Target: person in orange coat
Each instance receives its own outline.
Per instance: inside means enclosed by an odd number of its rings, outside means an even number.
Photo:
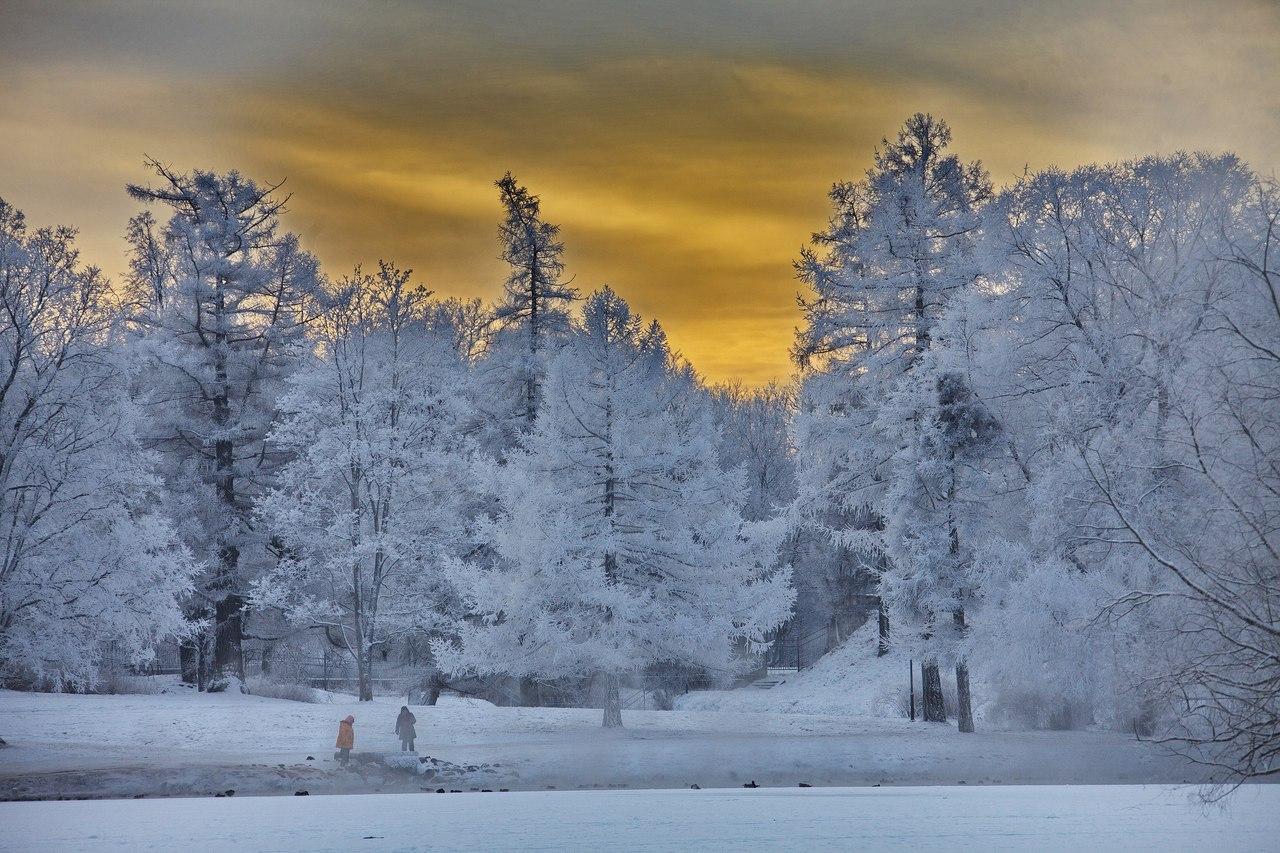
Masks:
[[[339,723],[338,733],[335,746],[338,750],[337,759],[345,765],[349,760],[350,752],[354,745],[354,730],[353,726],[355,719],[353,715],[349,715]]]

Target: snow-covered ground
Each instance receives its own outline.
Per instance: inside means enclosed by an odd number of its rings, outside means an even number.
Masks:
[[[1252,786],[1239,790],[1225,807],[1203,807],[1188,788],[1153,786],[1012,786],[977,788],[943,787],[494,793],[490,794],[181,799],[161,801],[0,803],[0,850],[188,850],[325,851],[446,850],[923,850],[934,849],[1035,850],[1212,850],[1219,852],[1274,849],[1280,826],[1280,786]]]
[[[732,787],[754,780],[763,786],[834,785],[1173,783],[1206,781],[1203,773],[1127,736],[1109,732],[1041,732],[985,731],[963,736],[952,727],[857,715],[816,715],[693,710],[624,712],[624,730],[601,730],[599,710],[497,707],[483,701],[444,697],[436,707],[416,707],[419,754],[466,767],[494,764],[497,772],[473,771],[442,781],[387,769],[374,761],[362,761],[345,770],[332,761],[337,721],[349,713],[356,715],[356,758],[400,752],[392,725],[402,699],[387,696],[367,704],[339,694],[328,704],[310,704],[236,694],[199,694],[176,687],[170,694],[101,696],[0,691],[0,735],[11,745],[0,750],[0,798],[183,796],[234,789],[239,793],[342,793],[434,790],[440,783],[451,789],[639,788]]]
[[[909,659],[895,648],[883,657],[876,654],[878,623],[870,620],[838,647],[818,660],[810,667],[790,675],[781,683],[769,690],[738,689],[697,691],[678,698],[676,707],[686,710],[713,711],[739,711],[818,715],[848,715],[896,719],[906,717],[909,704]],[[989,725],[997,715],[990,711],[990,693],[979,669],[972,673],[975,718],[980,725]],[[942,678],[945,693],[950,703],[954,696],[954,681],[944,667]],[[917,660],[916,679],[917,700],[920,687]]]

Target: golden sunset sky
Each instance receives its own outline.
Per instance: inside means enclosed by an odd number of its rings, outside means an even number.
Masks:
[[[124,195],[126,181],[145,182],[144,154],[179,168],[237,168],[260,181],[286,180],[293,197],[286,220],[333,275],[388,257],[441,294],[496,297],[504,274],[497,257],[495,179],[509,169],[542,198],[545,216],[563,227],[568,269],[583,292],[608,282],[645,315],[659,317],[674,343],[708,378],[756,384],[790,375],[787,353],[798,318],[791,261],[827,214],[826,190],[835,179],[861,177],[878,142],[919,109],[950,122],[961,157],[984,160],[997,184],[1007,184],[1025,169],[1188,149],[1233,150],[1266,174],[1280,169],[1280,3],[1273,0],[1230,2],[798,2],[326,2],[205,0],[82,2],[0,0],[0,196],[26,211],[32,224],[77,224],[85,257],[114,275],[124,267],[124,222],[138,207]]]

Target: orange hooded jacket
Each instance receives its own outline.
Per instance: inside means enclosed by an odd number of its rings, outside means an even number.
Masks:
[[[354,716],[350,716],[339,722],[339,728],[335,746],[340,749],[351,749],[354,745],[354,733],[353,724],[355,720]]]

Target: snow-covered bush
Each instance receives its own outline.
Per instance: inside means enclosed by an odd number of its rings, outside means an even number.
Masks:
[[[93,692],[111,695],[157,695],[179,689],[177,680],[172,676],[155,676],[137,675],[116,670],[112,670],[102,675],[95,684]]]
[[[246,685],[249,693],[253,695],[277,699],[309,703],[323,703],[325,699],[320,691],[306,685],[277,681],[260,676],[251,676],[247,681]]]
[[[224,671],[214,675],[205,687],[206,691],[212,693],[234,693],[241,694],[249,692],[246,684],[238,676]]]

